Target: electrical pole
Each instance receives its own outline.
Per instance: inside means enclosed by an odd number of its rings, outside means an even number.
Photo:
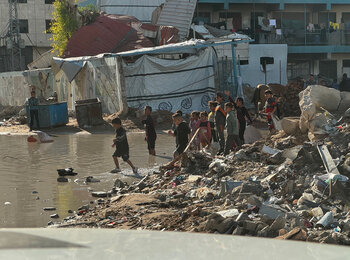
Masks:
[[[18,15],[18,0],[8,0],[9,2],[9,25],[7,37],[6,42],[7,48],[9,55],[9,69],[12,71],[17,71],[22,69],[22,62],[21,64],[22,59],[21,48],[25,47],[24,46],[22,39],[21,41],[20,33],[20,29]]]

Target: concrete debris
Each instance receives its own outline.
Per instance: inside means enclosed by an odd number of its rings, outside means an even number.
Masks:
[[[78,211],[68,220],[62,220],[60,227],[73,223],[82,227],[159,230],[178,231],[207,232],[233,235],[266,237],[287,240],[309,241],[335,244],[350,245],[350,185],[348,179],[350,175],[350,117],[346,117],[346,113],[341,114],[321,112],[328,124],[335,128],[335,132],[324,130],[322,144],[310,141],[306,132],[290,136],[283,131],[250,144],[244,144],[241,149],[226,156],[213,156],[204,152],[188,152],[188,156],[172,169],[163,167],[139,181],[130,184],[116,179],[113,191],[92,192],[93,196],[106,198]],[[316,112],[320,107],[331,108],[324,105],[324,98],[315,94],[313,88],[309,87],[300,100],[301,113],[308,132],[312,121],[316,119]],[[341,95],[331,91],[330,95],[341,103]],[[341,123],[330,122],[330,118],[343,116]]]

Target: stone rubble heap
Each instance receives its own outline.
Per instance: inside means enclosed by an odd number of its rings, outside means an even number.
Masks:
[[[214,157],[203,151],[189,153],[177,168],[169,169],[162,168],[129,185],[121,180],[116,180],[113,190],[106,192],[95,192],[95,196],[99,197],[95,207],[87,207],[61,222],[59,227],[76,226],[133,229],[166,230],[217,233],[233,235],[242,235],[350,245],[350,185],[348,179],[350,175],[350,115],[349,111],[344,117],[340,128],[323,138],[321,142],[310,142],[306,135],[296,136],[289,136],[282,131],[266,140],[260,140],[250,145],[244,145],[242,149],[225,157]],[[319,151],[326,146],[339,173],[334,174],[334,169],[326,170],[326,165]]]

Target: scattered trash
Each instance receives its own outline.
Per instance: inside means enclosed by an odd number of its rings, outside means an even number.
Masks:
[[[57,209],[54,207],[44,207],[43,210],[46,211],[53,211]]]
[[[78,174],[76,173],[75,173],[73,168],[66,168],[64,169],[57,169],[58,175],[61,176],[74,176]]]
[[[57,181],[60,182],[68,182],[68,179],[62,176],[61,176],[57,178]]]
[[[5,202],[4,205],[9,206],[7,205],[12,205],[12,203],[10,202]]]
[[[33,143],[38,141],[35,137],[31,135],[31,137],[30,135],[27,139],[28,142],[32,142]]]
[[[100,180],[96,178],[92,177],[94,176],[89,176],[87,177],[86,178],[86,183],[95,183],[100,182]]]

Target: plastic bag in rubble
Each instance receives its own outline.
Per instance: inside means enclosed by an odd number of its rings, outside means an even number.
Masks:
[[[50,143],[54,141],[53,138],[46,133],[41,131],[34,131],[38,136],[40,140],[41,143]]]
[[[261,133],[253,126],[252,125],[248,125],[246,128],[244,135],[244,140],[246,144],[251,144],[258,140],[260,140],[262,137]]]
[[[214,171],[219,172],[223,171],[227,165],[228,164],[225,164],[223,160],[219,159],[215,159],[209,166],[209,169],[213,169]]]
[[[206,152],[211,154],[213,156],[217,154],[220,148],[220,146],[218,142],[213,142],[210,146],[209,148],[206,148]]]
[[[271,118],[272,118],[275,129],[279,131],[283,130],[282,125],[282,120],[279,119],[276,115],[272,114],[271,113]]]
[[[327,183],[329,183],[330,180],[335,181],[346,182],[350,179],[349,178],[345,176],[340,174],[329,173],[325,174],[317,177],[320,179],[326,182]]]

